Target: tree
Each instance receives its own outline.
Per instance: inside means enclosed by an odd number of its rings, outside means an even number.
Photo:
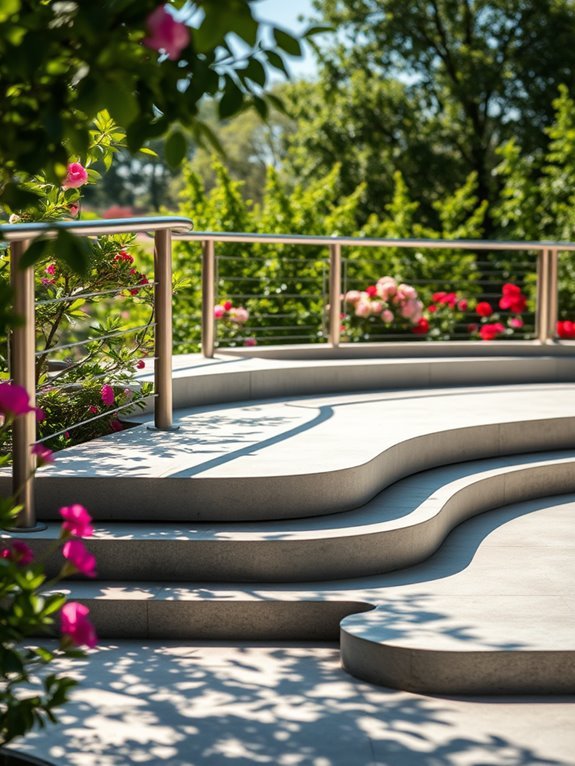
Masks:
[[[530,152],[544,142],[544,130],[552,118],[551,100],[562,82],[571,87],[575,82],[575,9],[569,0],[410,0],[314,0],[323,20],[338,29],[337,41],[321,51],[322,75],[317,99],[326,104],[315,123],[315,140],[304,134],[302,151],[322,145],[324,151],[341,152],[341,147],[349,147],[354,158],[364,149],[368,157],[387,145],[384,159],[395,150],[397,163],[413,193],[429,202],[442,194],[446,177],[455,167],[459,184],[470,172],[476,172],[479,199],[494,200],[498,184],[491,174],[498,161],[495,152],[497,146],[514,135],[523,151]],[[394,88],[398,91],[395,103],[373,95]],[[380,189],[368,187],[369,210],[374,208]],[[421,136],[430,154],[428,161],[419,157]],[[409,119],[397,119],[394,109],[412,113]],[[320,162],[314,163],[315,155],[307,165],[316,172]],[[449,173],[435,171],[443,161]],[[301,146],[297,134],[292,145]],[[305,108],[298,115],[306,116]]]
[[[166,156],[170,165],[177,166],[188,150],[184,129],[199,141],[212,135],[199,116],[199,105],[205,95],[217,97],[219,118],[226,118],[250,104],[263,116],[267,113],[265,89],[268,79],[267,64],[281,70],[286,68],[280,51],[296,56],[300,54],[299,41],[287,32],[270,24],[275,44],[271,47],[262,41],[262,25],[251,14],[255,0],[177,0],[158,6],[157,0],[107,0],[98,4],[90,0],[64,3],[53,0],[4,0],[0,5],[0,124],[0,201],[8,212],[23,207],[29,198],[21,190],[22,175],[44,172],[53,183],[63,179],[70,157],[85,155],[90,141],[89,128],[96,114],[106,108],[118,124],[127,130],[127,146],[133,153],[151,139],[167,133]]]

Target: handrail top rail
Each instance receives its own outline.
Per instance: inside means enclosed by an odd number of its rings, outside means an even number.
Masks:
[[[181,232],[191,229],[194,225],[191,219],[179,216],[157,216],[155,217],[121,218],[111,219],[100,219],[81,221],[64,221],[0,224],[0,241],[11,242],[24,240],[44,234],[50,236],[56,236],[58,230],[65,230],[70,231],[80,236],[96,236],[108,234],[134,233],[165,230],[170,229]]]
[[[575,251],[575,242],[549,241],[536,242],[532,241],[447,240],[441,239],[410,239],[372,238],[291,234],[275,234],[197,231],[191,231],[175,235],[175,239],[183,241],[210,241],[247,243],[322,245],[320,246],[340,245],[362,247],[384,247],[442,249],[491,250],[533,250],[538,251],[551,250]]]

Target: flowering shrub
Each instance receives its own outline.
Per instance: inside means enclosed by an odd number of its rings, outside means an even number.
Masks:
[[[486,341],[490,341],[503,337],[512,337],[515,331],[524,328],[524,320],[521,315],[527,309],[527,299],[519,286],[511,283],[507,283],[502,286],[501,296],[498,302],[499,312],[487,301],[480,301],[475,307],[475,311],[479,318],[479,322],[469,325],[469,331],[472,335]],[[509,314],[502,314],[505,310]]]
[[[244,337],[244,327],[249,319],[249,312],[242,306],[234,306],[232,302],[228,300],[214,307],[214,317],[219,323],[223,330],[222,337],[225,341],[226,345],[235,346],[239,343],[248,346],[254,346],[257,344],[256,339],[250,336]]]
[[[562,321],[558,321],[556,325],[556,333],[559,338],[564,339],[575,339],[575,321],[567,320]]]
[[[368,339],[371,335],[377,335],[383,330],[410,331],[416,334],[423,334],[426,330],[423,321],[423,305],[414,287],[403,283],[398,283],[393,277],[385,276],[362,291],[350,290],[343,297],[346,310],[342,317],[342,328],[343,334],[353,340]]]
[[[43,727],[47,721],[55,722],[54,709],[65,703],[69,690],[77,683],[69,677],[50,674],[43,676],[41,688],[34,686],[32,676],[40,667],[49,665],[55,658],[84,656],[78,646],[95,647],[97,636],[88,616],[89,608],[74,602],[67,602],[64,595],[45,591],[69,574],[82,573],[88,576],[95,576],[95,560],[80,540],[93,534],[91,518],[83,506],[77,504],[59,509],[63,520],[59,538],[41,560],[37,559],[32,549],[20,540],[5,536],[0,542],[0,744],[6,744],[36,726]],[[31,411],[28,395],[24,388],[8,383],[0,383],[0,432],[9,429],[15,419]],[[24,646],[24,640],[42,633],[53,634],[55,619],[59,615],[60,642],[55,649],[37,646]],[[19,510],[12,498],[0,499],[0,527],[6,528],[13,524]],[[49,556],[53,556],[59,548],[64,559],[57,575],[48,582],[43,561]],[[38,463],[51,461],[53,455],[45,448],[39,451],[33,448],[33,453],[41,457]],[[0,464],[5,463],[7,458],[0,458]]]
[[[453,337],[459,326],[465,331],[464,319],[470,305],[466,298],[454,292],[447,292],[441,291],[433,293],[432,300],[426,309],[427,333],[429,338],[435,340],[447,340]]]

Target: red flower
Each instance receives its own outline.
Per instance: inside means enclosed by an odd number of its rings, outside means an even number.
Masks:
[[[369,297],[375,297],[377,294],[377,290],[376,286],[372,285],[371,285],[366,288],[366,292]]]
[[[520,287],[511,283],[503,284],[502,291],[502,297],[499,301],[499,307],[504,310],[508,309],[513,313],[521,314],[525,310],[527,301],[526,297],[521,291]]]
[[[33,551],[31,549],[26,543],[17,540],[10,543],[10,546],[3,549],[0,553],[0,557],[8,559],[22,566],[27,566],[33,561],[34,557]]]
[[[229,310],[233,307],[233,303],[230,301],[225,301],[223,305],[225,311],[231,311]]]
[[[476,305],[476,312],[479,316],[484,317],[489,317],[493,313],[493,309],[491,305],[487,302],[481,302]]]
[[[141,359],[137,361],[136,365],[135,365],[137,369],[144,369],[146,365],[145,366],[145,361],[142,359]]]
[[[427,309],[428,313],[434,313],[437,311],[437,307],[435,304],[431,304]]]
[[[457,305],[459,310],[465,312],[468,308],[468,304],[467,300],[463,299],[460,299]]]
[[[444,298],[447,294],[444,292],[437,292],[432,295],[432,300],[436,303],[442,303]]]
[[[419,335],[424,335],[428,333],[430,325],[426,318],[420,318],[416,325],[412,329],[412,333]]]
[[[556,327],[557,334],[560,338],[565,339],[575,339],[575,322],[568,320],[563,321],[558,321]]]
[[[505,331],[505,327],[500,323],[483,324],[479,331],[480,336],[482,340],[487,341],[494,340],[501,334]]]

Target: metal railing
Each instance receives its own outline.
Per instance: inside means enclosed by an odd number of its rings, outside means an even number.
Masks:
[[[154,421],[156,429],[169,430],[173,426],[172,382],[172,232],[190,229],[193,224],[189,219],[175,216],[150,218],[0,225],[0,240],[9,243],[11,283],[14,296],[14,312],[25,321],[11,329],[9,363],[11,380],[26,389],[30,398],[30,407],[36,406],[35,364],[36,353],[35,338],[35,300],[34,269],[21,267],[22,259],[32,241],[39,236],[54,238],[62,228],[82,237],[96,237],[104,235],[154,232],[154,304],[155,308]],[[23,507],[16,525],[22,530],[36,529],[33,492],[33,478],[36,460],[30,449],[35,441],[36,418],[34,411],[15,419],[12,434],[12,484],[15,501]]]
[[[329,254],[329,295],[328,342],[333,347],[340,346],[341,336],[342,252],[346,247],[468,251],[519,251],[537,253],[537,284],[535,330],[535,338],[543,344],[553,341],[558,313],[557,293],[558,277],[558,257],[560,252],[575,251],[575,243],[551,242],[493,242],[481,240],[457,240],[413,239],[405,240],[345,237],[208,232],[197,231],[178,235],[177,240],[201,243],[203,255],[202,313],[201,346],[203,355],[209,358],[214,356],[216,348],[216,329],[214,311],[216,300],[216,244],[231,243],[243,244],[316,246],[325,247]]]
[[[0,225],[0,240],[11,244],[11,273],[15,313],[25,319],[24,324],[12,328],[10,346],[10,373],[12,381],[28,390],[31,405],[35,406],[35,332],[34,271],[19,267],[29,243],[39,236],[55,237],[61,228],[83,237],[154,231],[154,273],[155,359],[154,373],[155,393],[154,415],[156,428],[167,431],[173,427],[172,395],[172,239],[202,243],[202,321],[201,334],[202,352],[207,357],[214,357],[216,345],[216,329],[214,311],[216,299],[216,244],[232,243],[311,246],[325,248],[329,255],[327,280],[329,297],[328,341],[332,348],[341,344],[340,323],[344,247],[469,251],[527,251],[537,254],[536,339],[543,344],[553,341],[558,311],[557,297],[559,252],[575,250],[575,243],[549,242],[501,242],[410,239],[406,240],[342,237],[206,232],[191,232],[192,221],[182,216],[94,221]],[[35,418],[33,412],[16,419],[13,431],[13,485],[17,501],[24,507],[17,524],[23,530],[35,529],[33,489],[34,458],[30,449],[35,440]]]

